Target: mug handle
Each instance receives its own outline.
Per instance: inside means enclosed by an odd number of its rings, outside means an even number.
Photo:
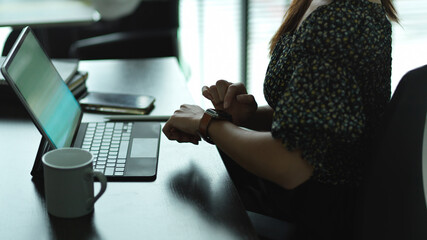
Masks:
[[[107,186],[107,179],[104,174],[100,172],[95,171],[91,174],[93,174],[93,177],[98,179],[101,184],[101,188],[97,195],[94,198],[92,203],[94,204],[101,196],[105,191]]]

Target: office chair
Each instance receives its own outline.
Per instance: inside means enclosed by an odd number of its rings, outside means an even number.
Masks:
[[[372,157],[368,164],[364,183],[362,189],[359,214],[357,215],[355,228],[356,234],[356,239],[370,240],[387,239],[427,239],[427,213],[426,204],[427,162],[427,134],[426,130],[427,90],[427,64],[406,74],[399,83],[385,112],[383,124],[373,144]]]
[[[179,0],[157,0],[155,1],[142,1],[136,10],[130,15],[116,20],[106,21],[100,21],[88,26],[39,27],[33,29],[34,32],[49,56],[53,58],[103,59],[110,59],[139,58],[173,56],[179,58],[178,46],[179,10]],[[14,29],[7,38],[3,48],[2,56],[6,56],[12,47],[20,33],[21,29]]]
[[[179,16],[179,0],[162,0],[160,1],[142,1],[136,10],[131,15],[112,22],[106,22],[99,24],[98,29],[103,28],[102,24],[104,24],[106,31],[97,35],[90,36],[76,41],[70,47],[69,56],[73,58],[84,59],[111,59],[159,57],[170,56],[174,56],[178,58],[178,38]]]
[[[78,38],[80,27],[41,27],[37,28],[32,29],[37,38],[40,42],[47,54],[52,58],[69,58],[68,54],[70,45]],[[22,30],[22,28],[14,28],[10,33],[6,39],[3,47],[2,56],[7,56]]]

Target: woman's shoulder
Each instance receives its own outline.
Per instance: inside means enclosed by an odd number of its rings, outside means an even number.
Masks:
[[[338,14],[342,14],[346,13],[355,16],[362,16],[366,14],[370,15],[373,11],[379,13],[380,16],[385,15],[382,4],[376,2],[373,0],[333,0],[331,3],[324,6],[325,13],[331,15]]]
[[[338,26],[346,26],[353,28],[360,26],[373,19],[382,24],[384,19],[386,21],[386,14],[381,4],[375,3],[368,0],[334,0],[329,4],[318,7],[306,20],[306,26],[301,25],[302,28],[328,28],[332,30]]]
[[[387,19],[385,12],[380,4],[374,3],[367,0],[335,0],[331,3],[319,7],[308,16],[296,32],[297,43],[302,47],[306,46],[310,49],[324,50],[332,48],[335,49],[347,49],[348,45],[362,44],[361,41],[368,41],[366,34],[370,38],[376,38],[376,33],[383,32],[384,37],[391,34],[390,23]]]

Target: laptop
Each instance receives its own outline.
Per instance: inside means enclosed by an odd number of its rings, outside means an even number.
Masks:
[[[156,179],[157,172],[160,132],[160,122],[100,122],[82,123],[83,113],[79,103],[66,85],[30,28],[27,27],[23,29],[1,68],[1,72],[8,83],[20,100],[43,137],[32,172],[32,176],[39,175],[42,169],[41,158],[44,152],[54,149],[68,147],[76,147],[88,150],[94,155],[94,169],[103,172],[110,181],[152,181]]]

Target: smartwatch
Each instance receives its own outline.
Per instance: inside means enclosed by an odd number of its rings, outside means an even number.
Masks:
[[[208,132],[208,128],[212,120],[216,120],[231,121],[232,119],[231,115],[224,111],[220,110],[212,109],[211,108],[206,110],[200,122],[199,129],[199,133],[202,139],[209,143],[214,144],[211,138],[209,137]]]

